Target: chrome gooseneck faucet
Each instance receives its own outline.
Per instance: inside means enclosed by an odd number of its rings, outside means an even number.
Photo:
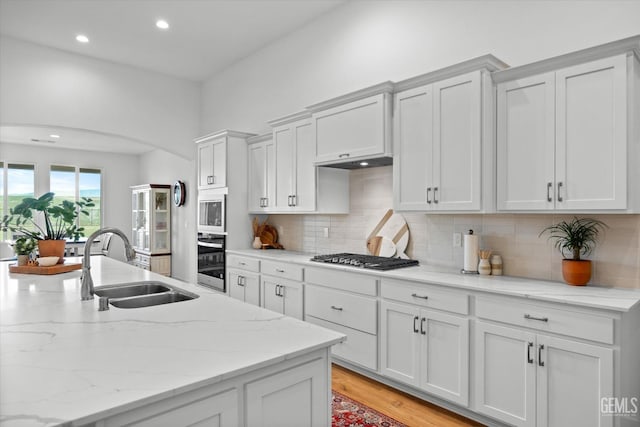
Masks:
[[[93,241],[100,235],[107,233],[112,233],[119,236],[123,240],[125,247],[125,254],[128,261],[132,261],[135,257],[136,254],[127,237],[122,231],[116,228],[107,227],[97,230],[89,236],[86,242],[84,250],[84,256],[82,264],[81,289],[81,300],[90,300],[94,298],[94,286],[90,271],[90,252]]]

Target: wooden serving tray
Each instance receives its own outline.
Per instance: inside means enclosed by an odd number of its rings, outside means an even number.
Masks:
[[[64,273],[83,268],[81,263],[73,263],[71,264],[58,264],[51,266],[37,266],[33,265],[19,266],[15,264],[9,266],[10,273],[30,274],[49,275]]]

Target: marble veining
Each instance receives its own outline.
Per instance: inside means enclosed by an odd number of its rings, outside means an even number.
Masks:
[[[636,305],[640,303],[640,290],[617,288],[591,285],[579,287],[567,285],[565,283],[504,276],[463,275],[450,269],[427,266],[422,265],[389,271],[377,271],[331,264],[318,263],[309,261],[313,254],[286,251],[245,249],[247,250],[228,250],[227,253],[299,264],[309,267],[339,269],[346,272],[374,275],[383,278],[406,280],[428,284],[432,284],[500,295],[521,297],[534,300],[614,311],[625,312],[630,310]]]
[[[105,257],[95,257],[92,261],[92,273],[96,286],[152,279],[162,281],[199,295],[197,299],[159,306],[131,309],[111,308],[107,311],[98,312],[98,300],[80,301],[80,278],[76,272],[53,276],[9,274],[8,263],[0,263],[0,424],[4,427],[77,425],[95,421],[151,401],[211,384],[342,341],[343,335],[257,307],[243,303],[201,287],[160,276]]]

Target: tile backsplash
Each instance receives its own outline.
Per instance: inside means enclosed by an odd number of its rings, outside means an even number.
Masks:
[[[463,248],[453,246],[453,232],[464,233],[471,229],[480,236],[480,247],[502,255],[505,275],[561,281],[561,256],[546,237],[537,237],[546,226],[573,216],[550,214],[432,214],[401,212],[409,225],[410,237],[406,253],[410,258],[417,259],[423,264],[460,269],[463,262]],[[386,166],[352,171],[350,177],[350,213],[346,215],[270,215],[269,222],[280,229],[280,242],[289,250],[317,253],[350,252],[367,253],[366,238],[388,208],[393,208],[392,189],[392,166]],[[592,283],[620,287],[640,289],[640,215],[608,215],[583,215],[603,220],[609,227],[601,237],[596,248],[589,258],[594,261]]]

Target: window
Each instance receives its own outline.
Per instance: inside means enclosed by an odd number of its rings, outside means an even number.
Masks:
[[[84,235],[88,236],[101,227],[101,171],[98,169],[80,168],[72,166],[66,166],[52,165],[50,169],[50,191],[55,193],[55,200],[57,203],[63,200],[76,201],[83,197],[87,197],[92,199],[95,205],[93,208],[87,208],[90,216],[80,215],[78,221],[80,226],[85,228]]]
[[[32,164],[24,164],[0,162],[0,195],[2,199],[0,209],[0,217],[9,214],[10,210],[19,203],[26,197],[34,197],[35,193],[35,166]],[[6,239],[12,239],[11,235],[1,236]]]

